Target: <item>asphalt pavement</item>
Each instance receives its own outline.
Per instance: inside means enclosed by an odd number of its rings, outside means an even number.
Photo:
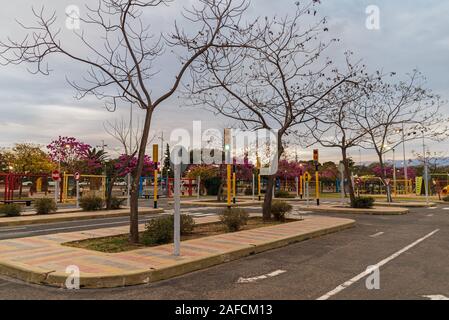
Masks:
[[[0,277],[0,298],[5,299],[242,299],[246,300],[257,299],[391,299],[446,299],[449,295],[449,206],[442,205],[434,209],[411,209],[410,214],[402,216],[381,216],[334,214],[329,216],[342,216],[355,219],[357,223],[355,228],[270,251],[172,279],[147,285],[112,289],[70,291],[28,284],[5,277]],[[370,266],[378,266],[378,288],[372,288],[372,284],[377,282],[375,269],[366,269]]]

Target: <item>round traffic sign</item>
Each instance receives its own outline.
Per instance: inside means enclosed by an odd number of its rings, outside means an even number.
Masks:
[[[61,179],[61,175],[60,175],[58,170],[56,170],[51,173],[51,178],[56,181],[60,181],[58,180]]]
[[[80,173],[78,172],[77,171],[74,175],[75,180],[78,181],[80,180]]]

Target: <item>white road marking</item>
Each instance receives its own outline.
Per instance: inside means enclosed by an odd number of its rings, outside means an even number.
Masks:
[[[443,210],[449,210],[449,207],[445,207],[447,208],[443,208]]]
[[[6,232],[11,231],[24,230],[27,228],[25,227],[18,227],[14,228],[0,228],[0,232]]]
[[[423,297],[427,298],[431,300],[449,300],[449,297],[447,297],[443,295],[424,295]]]
[[[436,207],[430,207],[426,209],[430,210],[434,210],[438,208]]]
[[[425,216],[429,217],[433,217],[435,215],[433,214],[429,214]]]
[[[278,276],[282,274],[288,272],[284,270],[277,270],[273,272],[271,272],[271,273],[255,277],[248,278],[244,278],[242,277],[238,279],[237,283],[251,283],[256,282],[256,281],[265,279]]]
[[[371,235],[369,236],[373,238],[380,236],[384,234],[384,232],[378,232],[378,233]]]
[[[338,286],[324,295],[318,298],[317,300],[327,300],[333,296],[339,293],[353,284],[367,276],[372,273],[372,268],[368,269],[342,284]],[[417,240],[411,244],[398,251],[390,256],[374,265],[373,268],[379,268],[403,254],[417,245],[435,234],[441,230],[437,229],[423,237]]]

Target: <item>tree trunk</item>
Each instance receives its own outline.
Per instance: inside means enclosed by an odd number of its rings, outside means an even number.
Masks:
[[[110,180],[107,187],[106,202],[106,209],[109,210],[111,209],[112,194],[114,185],[117,179],[117,176],[113,176]]]
[[[134,171],[132,176],[132,180],[130,194],[131,192],[130,215],[130,242],[135,244],[139,242],[139,235],[138,226],[139,222],[138,215],[138,187],[141,175],[142,175],[144,165],[144,161],[151,123],[153,110],[147,106],[144,125],[142,133],[141,142],[139,148],[137,167]]]
[[[356,199],[355,195],[354,186],[353,187],[350,171],[349,162],[347,156],[347,151],[346,149],[342,149],[342,155],[344,167],[345,168],[344,173],[345,177],[348,182],[348,189],[350,198],[351,206],[352,207],[354,206],[355,200]]]
[[[378,154],[381,171],[380,173],[382,182],[385,186],[387,198],[387,202],[391,203],[393,201],[391,193],[391,189],[390,189],[389,185],[386,184],[386,177],[387,179],[385,172],[385,163],[384,163],[382,154]]]
[[[273,194],[273,188],[275,179],[275,175],[271,175],[273,176],[268,176],[268,180],[267,187],[264,199],[263,208],[263,221],[267,221],[271,220],[271,209]]]

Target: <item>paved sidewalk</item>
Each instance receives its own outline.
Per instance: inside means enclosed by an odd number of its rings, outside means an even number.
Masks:
[[[33,283],[64,287],[67,278],[66,267],[73,265],[78,266],[81,272],[81,286],[85,288],[100,288],[142,284],[169,278],[229,261],[253,254],[345,229],[354,226],[354,220],[328,217],[308,217],[303,221],[294,222],[281,225],[225,234],[182,242],[182,254],[179,258],[172,255],[173,249],[172,244],[111,254],[64,246],[60,244],[92,238],[104,237],[128,233],[128,227],[118,227],[79,232],[66,233],[0,241],[0,273],[9,276]],[[195,219],[197,223],[208,223],[217,221],[217,217],[211,216]],[[141,230],[145,227],[140,225]]]
[[[17,217],[0,217],[0,227],[25,225],[49,223],[92,219],[109,218],[129,216],[129,208],[125,209],[115,210],[106,210],[91,212],[84,212],[79,210],[75,211],[72,209],[64,209],[53,214],[43,215],[24,215]],[[139,208],[139,214],[156,214],[163,213],[164,209]]]

